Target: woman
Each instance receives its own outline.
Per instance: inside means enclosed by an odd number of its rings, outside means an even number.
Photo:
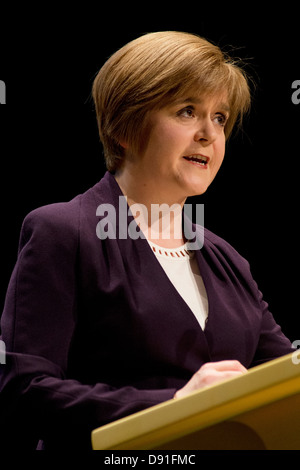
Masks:
[[[272,317],[251,275],[247,262],[226,242],[202,227],[187,224],[183,209],[187,197],[204,193],[216,175],[223,161],[226,141],[234,125],[249,108],[250,95],[245,73],[215,46],[195,35],[176,32],[150,33],[131,42],[115,53],[104,65],[95,79],[93,91],[99,129],[108,171],[94,187],[67,203],[52,204],[35,210],[26,217],[22,228],[18,260],[9,285],[1,325],[7,356],[1,384],[2,414],[7,417],[6,430],[9,424],[34,440],[43,439],[46,449],[73,448],[90,448],[90,432],[101,425],[169,399],[177,399],[198,388],[245,373],[249,367],[291,352],[292,346]]]

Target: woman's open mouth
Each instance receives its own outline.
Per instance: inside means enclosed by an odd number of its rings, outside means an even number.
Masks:
[[[209,161],[209,157],[202,155],[198,154],[195,154],[191,155],[182,157],[189,162],[203,168],[207,168],[207,165]]]

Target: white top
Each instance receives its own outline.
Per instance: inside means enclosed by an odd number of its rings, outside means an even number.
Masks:
[[[194,252],[189,252],[186,244],[181,247],[174,249],[163,248],[155,244],[148,240],[149,244],[156,256],[158,260],[168,277],[178,292],[194,314],[202,329],[204,330],[208,314],[208,301],[205,287],[201,276],[199,270],[196,258]]]

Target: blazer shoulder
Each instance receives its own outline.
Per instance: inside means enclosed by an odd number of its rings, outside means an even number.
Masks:
[[[80,217],[81,195],[80,195],[68,202],[61,202],[45,205],[37,208],[28,213],[24,219],[21,230],[19,249],[26,243],[28,239],[34,236],[38,236],[46,241],[54,240],[57,242],[60,240],[64,240],[69,244],[77,239],[80,223]]]
[[[32,221],[35,223],[41,223],[46,222],[53,225],[57,224],[65,226],[74,224],[76,220],[79,216],[81,201],[81,194],[70,201],[66,202],[61,202],[53,203],[39,207],[33,210],[27,214],[24,220],[25,223],[28,223]]]
[[[97,205],[104,201],[111,201],[112,195],[117,192],[113,186],[112,177],[107,175],[92,187],[67,202],[58,202],[38,207],[27,214],[23,221],[21,231],[19,249],[28,239],[34,235],[38,235],[40,240],[42,238],[47,242],[51,243],[51,240],[56,243],[71,244],[72,241],[78,241],[80,232],[87,233],[88,229],[95,221]]]
[[[205,228],[204,229],[204,246],[207,251],[217,254],[224,259],[230,260],[232,262],[242,268],[249,269],[249,263],[245,257],[241,254],[227,241],[221,237],[216,234]]]

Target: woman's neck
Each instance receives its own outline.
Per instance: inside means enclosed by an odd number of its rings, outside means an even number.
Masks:
[[[185,242],[182,229],[182,214],[183,206],[185,201],[176,201],[169,193],[167,197],[162,196],[164,191],[155,189],[155,184],[151,185],[144,181],[132,180],[128,174],[126,176],[116,173],[115,178],[127,200],[128,205],[136,222],[148,240],[164,248],[177,248],[183,245]]]

